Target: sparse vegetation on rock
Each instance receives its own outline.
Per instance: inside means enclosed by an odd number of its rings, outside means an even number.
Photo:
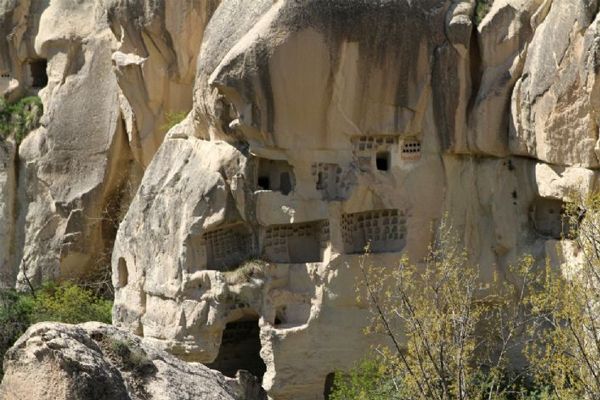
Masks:
[[[27,134],[39,126],[40,119],[43,113],[43,106],[40,98],[36,96],[30,96],[22,99],[14,103],[9,103],[0,97],[0,137],[4,138],[13,137],[18,144],[24,139]]]
[[[259,275],[264,275],[265,269],[267,265],[266,261],[255,259],[257,260],[250,260],[243,263],[236,268],[229,271],[224,272],[224,276],[227,283],[232,284],[238,284],[248,282],[251,278],[261,276]]]
[[[176,125],[183,121],[187,115],[187,113],[185,112],[167,112],[165,115],[165,121],[163,125],[161,126],[161,130],[166,133],[167,132]]]
[[[483,20],[490,10],[492,6],[494,0],[477,0],[476,2],[475,15],[475,21],[476,25],[479,25]]]

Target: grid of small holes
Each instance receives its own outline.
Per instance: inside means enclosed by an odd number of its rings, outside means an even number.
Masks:
[[[410,139],[412,140],[407,140],[403,143],[402,150],[402,154],[405,155],[411,156],[412,155],[418,155],[421,151],[421,143],[419,140],[415,139]]]
[[[362,136],[354,140],[354,146],[356,151],[365,151],[370,150],[377,149],[383,146],[389,146],[394,145],[399,143],[399,138],[396,136]]]
[[[403,240],[406,235],[406,216],[403,211],[393,210],[379,210],[353,214],[345,214],[342,218],[342,228],[346,244],[353,245],[352,240],[352,232],[364,232],[366,240],[375,242],[391,240]]]
[[[208,247],[209,245],[212,253],[215,260],[222,260],[230,258],[233,256],[244,255],[250,251],[250,239],[249,235],[244,235],[239,232],[239,228],[225,228],[206,233],[204,236]]]
[[[265,235],[265,246],[277,250],[278,247],[283,246],[283,247],[287,246],[287,239],[295,237],[312,237],[317,236],[323,248],[323,242],[327,242],[329,239],[329,223],[325,221],[320,222],[306,223],[297,224],[272,226],[267,229]]]

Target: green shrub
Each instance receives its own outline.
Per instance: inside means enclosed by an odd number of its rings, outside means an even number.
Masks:
[[[397,390],[400,383],[397,378],[387,367],[386,361],[376,356],[371,359],[365,359],[347,373],[339,371],[335,373],[334,388],[328,400],[346,400],[350,399],[359,400],[389,400],[402,399],[401,390]]]
[[[83,288],[67,281],[61,284],[46,284],[33,295],[29,293],[20,293],[13,290],[6,290],[0,291],[0,361],[5,353],[24,332],[31,325],[39,322],[50,321],[69,323],[80,323],[90,321],[97,321],[107,323],[111,323],[112,302],[98,297],[90,290]],[[0,362],[0,379],[3,375],[2,366]]]
[[[52,284],[47,284],[43,288],[36,296],[32,317],[34,322],[49,321],[53,321],[76,324],[88,321],[96,321],[111,324],[112,302],[96,297],[91,290],[85,289],[72,283],[68,282],[60,285]]]
[[[477,0],[476,4],[475,15],[475,22],[476,26],[479,26],[480,24],[491,9],[493,2],[493,0]]]
[[[8,103],[5,99],[0,99],[0,137],[5,139],[12,136],[18,144],[21,142],[27,134],[38,127],[43,113],[43,106],[40,98],[35,95],[30,97],[26,97],[14,103]]]
[[[34,308],[34,302],[32,297],[20,294],[13,290],[8,290],[4,291],[0,291],[0,381],[3,375],[2,363],[2,359],[5,353],[24,332],[31,323],[31,315]]]

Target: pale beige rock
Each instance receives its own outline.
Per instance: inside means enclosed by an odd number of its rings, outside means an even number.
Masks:
[[[146,341],[110,326],[97,323],[89,323],[75,326],[55,323],[43,323],[32,326],[7,353],[4,362],[5,375],[0,388],[0,397],[5,400],[20,400],[25,398],[40,400],[138,400],[174,400],[195,399],[218,400],[265,400],[264,393],[252,378],[242,374],[235,379],[228,378],[199,364],[186,363],[157,349]]]
[[[0,0],[0,32],[10,40],[0,42],[0,92],[11,99],[36,92],[30,61],[47,59],[48,85],[40,92],[46,111],[42,128],[29,136],[18,150],[17,170],[0,166],[0,218],[11,222],[0,226],[0,258],[13,257],[0,272],[10,282],[17,266],[35,280],[82,276],[112,250],[112,277],[116,292],[114,322],[184,359],[205,362],[230,373],[239,366],[263,376],[263,385],[273,399],[321,399],[330,372],[350,366],[381,338],[362,335],[370,319],[366,305],[356,300],[359,259],[368,240],[372,238],[372,262],[392,267],[403,254],[417,260],[426,253],[432,230],[446,213],[460,233],[473,261],[481,265],[482,287],[488,287],[525,253],[564,266],[578,257],[572,242],[563,241],[562,209],[574,192],[585,194],[597,189],[598,146],[597,45],[597,1],[576,0],[496,0],[488,15],[475,27],[473,0],[436,0],[369,2],[349,0],[278,0],[85,1]],[[166,134],[163,125],[167,111],[192,111]],[[129,210],[112,245],[115,223],[122,217],[112,209],[106,224],[105,208]],[[0,159],[12,160],[12,149],[0,150]],[[141,185],[131,205],[129,196]],[[225,271],[242,264],[241,272]]]
[[[511,108],[513,125],[510,137],[510,147],[513,154],[534,157],[547,163],[593,168],[598,167],[598,86],[596,82],[597,66],[597,44],[595,39],[598,30],[597,7],[596,1],[588,3],[575,0],[553,1],[546,18],[539,26],[529,47],[522,77],[518,81],[513,94]]]
[[[40,14],[38,33],[35,37],[35,57],[47,60],[48,83],[40,92],[44,107],[43,127],[25,139],[19,149],[20,175],[18,201],[22,204],[16,238],[17,246],[16,263],[19,267],[19,281],[24,285],[25,274],[35,283],[50,279],[78,278],[105,268],[112,243],[119,206],[115,201],[121,196],[128,178],[128,161],[130,157],[120,119],[118,101],[118,90],[110,59],[113,38],[106,24],[97,19],[97,2],[85,1],[75,4],[68,2],[53,2]]]
[[[105,0],[105,5],[112,31],[118,41],[118,50],[114,52],[112,58],[119,85],[124,95],[121,99],[121,108],[129,111],[131,121],[126,126],[134,157],[144,168],[148,165],[160,145],[167,130],[166,124],[170,113],[188,113],[192,107],[192,91],[194,82],[196,61],[203,36],[204,28],[221,0],[185,0],[174,2],[163,0],[151,4],[141,1]]]

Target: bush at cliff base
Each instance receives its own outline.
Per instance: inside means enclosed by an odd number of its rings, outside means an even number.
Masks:
[[[25,331],[32,324],[45,321],[52,321],[76,324],[89,321],[95,321],[107,323],[111,323],[112,302],[97,296],[90,290],[81,287],[72,283],[67,282],[60,284],[47,284],[33,294],[29,293],[22,293],[12,290],[6,290],[0,291],[0,360],[4,354]],[[0,364],[0,380],[3,374],[1,362]]]

